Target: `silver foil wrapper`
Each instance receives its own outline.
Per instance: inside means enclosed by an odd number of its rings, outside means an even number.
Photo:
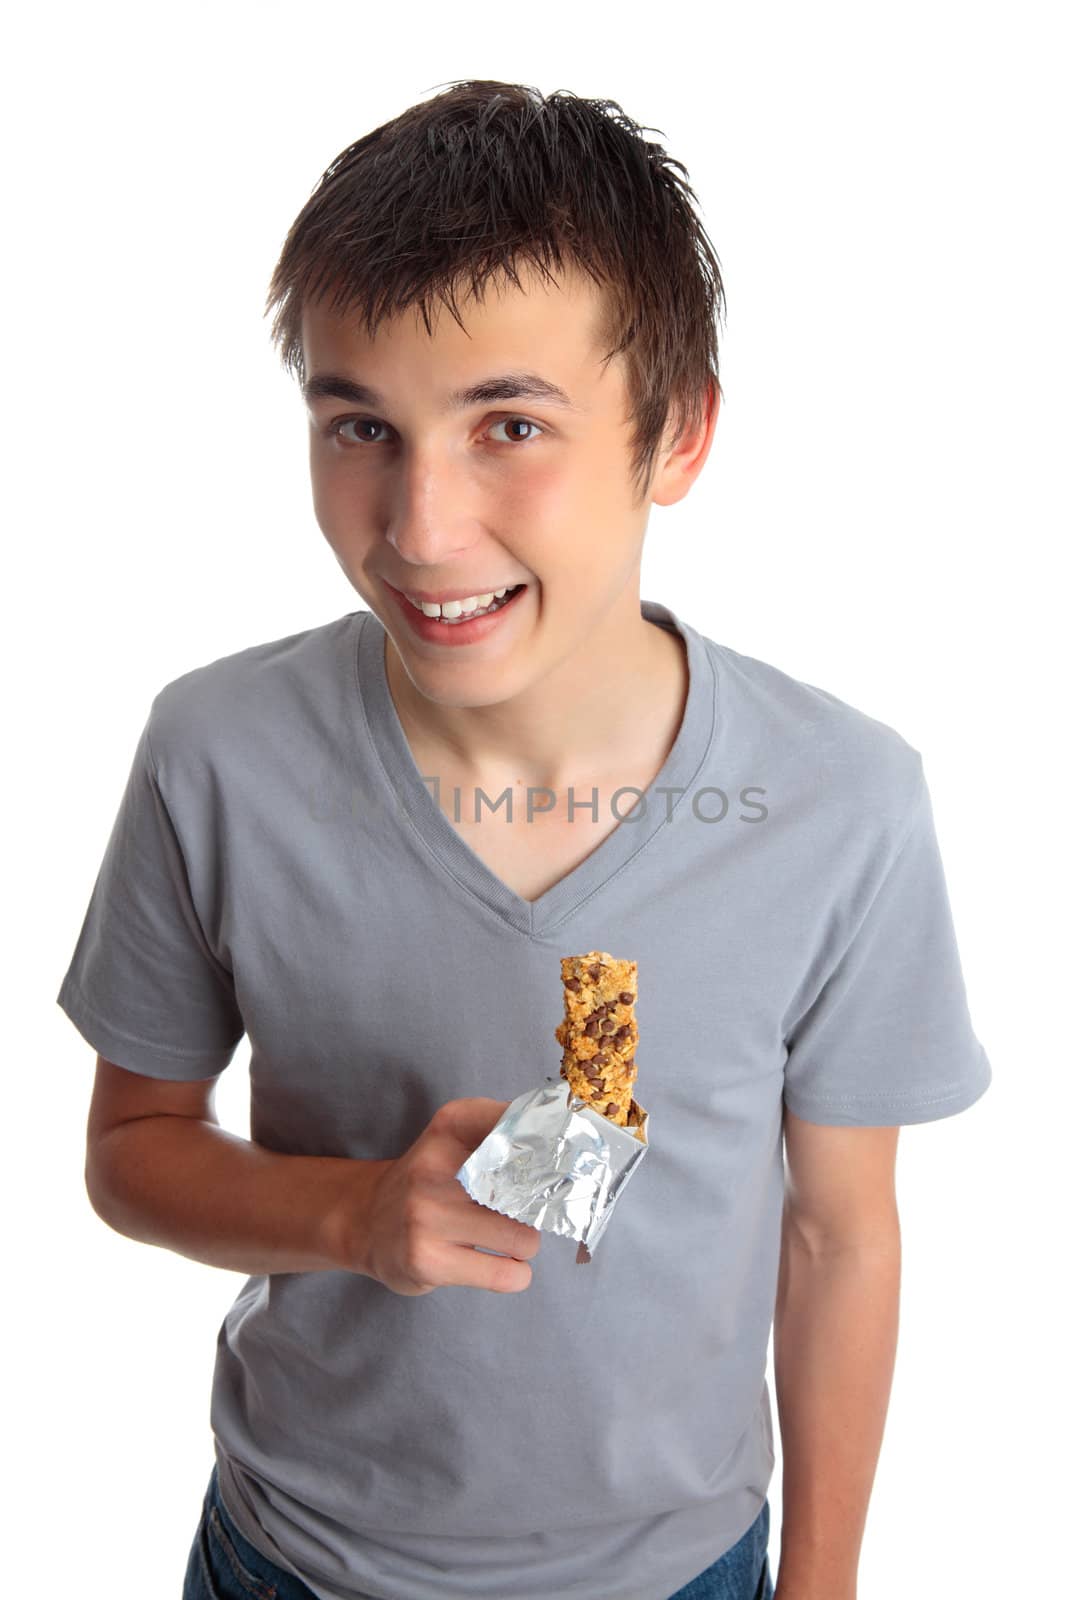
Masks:
[[[487,1136],[456,1174],[473,1200],[522,1222],[579,1241],[578,1264],[589,1262],[618,1199],[648,1149],[632,1129],[617,1126],[575,1095],[566,1079],[548,1079],[546,1084],[513,1100]],[[641,1128],[647,1140],[648,1113],[641,1112]]]

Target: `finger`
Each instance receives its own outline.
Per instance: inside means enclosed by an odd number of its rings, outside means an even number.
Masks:
[[[532,1280],[532,1269],[527,1261],[514,1259],[506,1254],[486,1254],[472,1247],[448,1245],[440,1262],[443,1283],[480,1288],[499,1293],[516,1293],[528,1288]]]
[[[500,1119],[510,1102],[486,1097],[468,1097],[448,1102],[437,1111],[434,1120],[439,1130],[455,1140],[462,1150],[461,1165],[468,1154],[478,1147]]]
[[[520,1260],[528,1260],[538,1253],[541,1241],[540,1231],[531,1226],[506,1216],[467,1197],[468,1204],[461,1212],[457,1226],[450,1233],[450,1242],[460,1246],[481,1248]]]

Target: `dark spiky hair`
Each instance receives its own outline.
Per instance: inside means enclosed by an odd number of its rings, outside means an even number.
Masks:
[[[270,283],[265,315],[275,312],[271,336],[287,369],[303,383],[306,377],[300,322],[305,304],[325,298],[340,314],[354,308],[371,338],[382,321],[416,303],[429,334],[434,303],[444,304],[462,328],[456,287],[480,300],[485,283],[503,273],[518,285],[517,264],[528,263],[554,284],[553,270],[576,265],[602,289],[598,343],[626,363],[633,480],[639,499],[646,493],[668,423],[674,419],[671,448],[703,417],[719,385],[718,330],[725,317],[725,299],[716,253],[699,219],[686,168],[643,134],[616,102],[488,80],[465,80],[410,108],[350,145],[328,167],[289,231]]]

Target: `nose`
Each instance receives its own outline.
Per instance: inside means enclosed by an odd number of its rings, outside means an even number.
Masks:
[[[478,532],[471,510],[472,490],[461,483],[459,474],[451,474],[438,453],[431,454],[413,449],[391,483],[386,537],[403,563],[411,569],[432,568],[450,569],[477,542]]]

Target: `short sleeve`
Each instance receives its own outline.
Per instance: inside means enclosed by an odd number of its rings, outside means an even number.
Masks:
[[[905,835],[845,949],[814,1000],[786,1040],[784,1104],[801,1118],[820,1124],[886,1126],[929,1121],[958,1113],[979,1099],[993,1077],[986,1053],[973,1031],[927,783],[919,761],[919,792]]]
[[[151,715],[140,737],[126,785],[69,968],[62,981],[56,1001],[89,1044],[103,1057],[138,1073],[176,1081],[214,1077],[228,1065],[245,1030],[234,992],[233,976],[210,945],[195,906],[179,841],[160,788],[149,738]]]

